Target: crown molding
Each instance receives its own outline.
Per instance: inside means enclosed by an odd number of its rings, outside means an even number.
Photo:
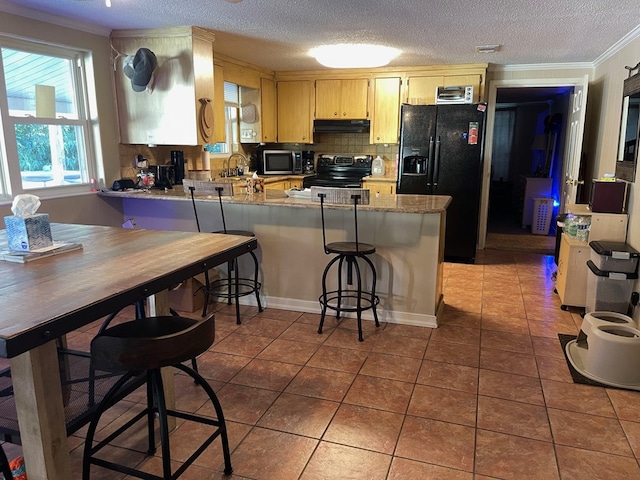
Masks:
[[[0,0],[0,11],[56,25],[102,36],[109,36],[111,30],[97,25],[76,21],[63,17],[42,12],[24,7],[4,0]]]
[[[594,66],[597,67],[599,66],[621,50],[635,40],[640,37],[640,24],[626,35],[613,45],[597,58],[594,62]]]
[[[536,64],[514,64],[508,65],[490,64],[488,70],[490,72],[525,71],[538,70],[536,71],[545,70],[556,70],[579,69],[594,69],[595,67],[594,63],[590,62],[571,62],[567,63],[558,63]]]

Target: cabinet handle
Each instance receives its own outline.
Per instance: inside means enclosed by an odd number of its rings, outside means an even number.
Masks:
[[[343,112],[343,116],[346,116],[348,114],[345,112]]]
[[[334,112],[334,116],[338,116],[338,112]]]

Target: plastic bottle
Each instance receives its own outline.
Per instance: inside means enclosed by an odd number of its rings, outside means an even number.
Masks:
[[[378,155],[373,161],[372,164],[372,175],[375,176],[384,176],[385,174],[385,163],[383,159]]]
[[[580,216],[578,219],[576,234],[576,239],[580,241],[587,242],[588,240],[590,228],[590,217],[586,216]]]
[[[573,224],[575,222],[575,218],[574,214],[568,213],[565,218],[563,228],[563,232],[567,234],[569,236],[571,236],[571,232]]]

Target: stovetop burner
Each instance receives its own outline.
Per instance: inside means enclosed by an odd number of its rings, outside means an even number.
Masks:
[[[319,154],[317,160],[317,173],[315,176],[307,177],[303,180],[303,188],[309,188],[312,186],[330,186],[350,188],[359,188],[362,184],[362,178],[371,174],[372,159],[372,155],[323,154]]]

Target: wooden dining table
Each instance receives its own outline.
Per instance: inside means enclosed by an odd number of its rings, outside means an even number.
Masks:
[[[67,480],[72,478],[56,339],[136,302],[148,298],[151,316],[169,314],[168,289],[185,280],[256,248],[256,238],[219,234],[119,228],[115,227],[63,224],[51,224],[54,241],[81,243],[83,248],[24,263],[0,261],[0,356],[9,358],[21,441],[29,480]],[[6,243],[6,231],[0,229],[0,246]]]

